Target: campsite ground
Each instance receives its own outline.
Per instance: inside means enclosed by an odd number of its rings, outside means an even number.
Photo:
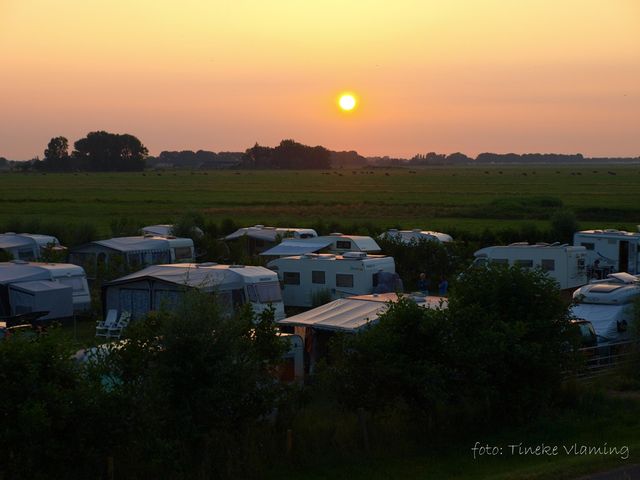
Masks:
[[[272,478],[289,478],[299,480],[349,479],[358,480],[370,480],[394,478],[465,480],[487,479],[498,480],[522,479],[537,480],[576,479],[587,474],[612,470],[640,462],[640,397],[613,395],[606,389],[612,379],[601,379],[597,385],[589,386],[579,405],[544,417],[523,427],[507,427],[489,434],[471,433],[455,441],[426,439],[426,445],[417,450],[401,452],[391,444],[368,457],[360,455],[334,460],[319,461],[311,468],[284,467],[273,472]],[[564,447],[570,448],[574,444],[592,446],[629,447],[629,456],[623,460],[619,455],[574,455],[565,453]],[[549,445],[558,447],[558,456],[533,455],[511,455],[508,446],[521,443],[525,446]],[[504,453],[494,456],[479,456],[474,459],[472,449],[476,442],[502,447]]]
[[[480,232],[486,228],[496,229],[527,224],[545,225],[551,208],[560,203],[574,210],[585,226],[634,228],[640,216],[637,194],[640,184],[640,165],[580,165],[564,166],[518,165],[511,166],[404,168],[319,171],[248,171],[244,170],[139,172],[133,173],[25,174],[13,173],[0,175],[0,225],[18,217],[24,221],[87,223],[95,225],[101,235],[108,235],[111,221],[126,218],[145,224],[171,222],[188,210],[203,212],[208,220],[219,222],[228,217],[241,224],[275,224],[291,226],[306,226],[322,220],[326,225],[336,221],[343,225],[370,223],[380,227],[402,226],[406,228],[421,227],[446,231],[452,229]]]

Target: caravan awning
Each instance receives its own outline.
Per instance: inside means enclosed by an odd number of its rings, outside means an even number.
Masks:
[[[72,287],[68,285],[53,281],[31,281],[9,285],[9,291],[10,303],[14,314],[17,315],[26,313],[43,311],[50,312],[42,319],[50,319],[71,317],[73,314],[73,294]]]
[[[282,320],[277,323],[284,325],[302,326],[334,331],[355,332],[372,322],[376,322],[379,315],[388,308],[386,303],[345,298],[337,300],[303,313]]]
[[[270,256],[284,256],[303,255],[301,254],[316,252],[328,246],[332,243],[332,240],[323,240],[319,241],[315,238],[310,240],[286,240],[272,248],[261,253],[259,255]]]

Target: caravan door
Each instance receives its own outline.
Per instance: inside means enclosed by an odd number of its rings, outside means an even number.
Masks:
[[[619,241],[618,267],[618,271],[623,272],[634,273],[629,271],[630,270],[629,253],[629,242],[624,240]]]

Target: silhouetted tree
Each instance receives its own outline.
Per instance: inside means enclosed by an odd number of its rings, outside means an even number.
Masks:
[[[128,134],[114,134],[103,131],[89,132],[86,137],[75,142],[73,156],[80,164],[83,169],[95,171],[139,171],[145,168],[145,159],[148,154],[148,150],[135,136]]]
[[[47,147],[44,151],[44,157],[43,161],[36,164],[38,169],[48,171],[69,171],[73,169],[68,151],[69,146],[67,138],[62,136],[58,136],[51,139]]]

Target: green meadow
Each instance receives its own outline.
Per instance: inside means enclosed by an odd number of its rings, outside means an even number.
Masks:
[[[186,211],[199,211],[213,223],[229,218],[238,224],[275,224],[285,226],[308,226],[318,222],[347,225],[368,223],[377,227],[421,228],[478,232],[488,228],[516,227],[524,223],[546,225],[549,215],[559,208],[572,208],[584,227],[622,227],[633,230],[640,221],[640,165],[583,165],[561,166],[503,166],[437,168],[344,169],[327,171],[174,171],[134,173],[25,174],[9,173],[0,175],[0,225],[16,219],[94,224],[101,234],[108,234],[111,221],[124,218],[144,224],[171,222]]]

